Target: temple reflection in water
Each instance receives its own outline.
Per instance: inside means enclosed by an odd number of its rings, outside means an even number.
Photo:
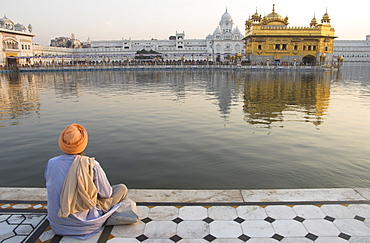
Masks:
[[[33,115],[39,116],[40,106],[37,83],[35,79],[34,75],[21,75],[15,72],[15,73],[6,74],[0,75],[0,121],[11,121],[11,125],[17,125],[20,119]],[[4,125],[0,124],[0,127]]]
[[[184,101],[196,97],[203,97],[204,101],[198,105],[205,105],[208,100],[213,100],[212,104],[217,106],[221,117],[227,121],[231,115],[243,116],[246,122],[252,125],[262,125],[259,127],[283,126],[287,122],[310,122],[317,126],[323,122],[329,103],[331,78],[334,74],[330,72],[227,72],[220,71],[179,72],[89,72],[45,73],[22,74],[14,73],[0,76],[0,120],[11,125],[18,124],[20,120],[34,115],[38,116],[40,111],[39,91],[51,89],[56,102],[64,102],[61,100],[69,100],[77,102],[88,93],[96,97],[120,97],[124,99],[135,94],[147,95],[157,93],[159,99],[166,99],[169,95],[172,101]]]
[[[327,72],[323,73],[313,72],[302,73],[290,72],[254,72],[247,74],[244,85],[244,104],[243,109],[245,113],[245,119],[248,123],[264,125],[271,128],[272,125],[279,126],[278,122],[287,122],[291,121],[300,122],[310,122],[316,125],[320,125],[324,119],[323,117],[328,109],[330,94],[331,73]]]

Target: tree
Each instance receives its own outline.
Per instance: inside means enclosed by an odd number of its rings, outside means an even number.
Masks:
[[[153,50],[147,51],[144,49],[141,50],[136,52],[135,59],[140,60],[148,60],[146,61],[152,60],[156,57],[160,57],[158,58],[162,59],[161,53],[154,51]]]

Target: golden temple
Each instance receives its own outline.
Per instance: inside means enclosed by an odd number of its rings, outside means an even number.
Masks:
[[[275,62],[298,63],[303,63],[309,65],[329,63],[333,60],[334,39],[337,37],[334,35],[335,31],[330,22],[330,18],[326,10],[319,24],[315,17],[311,20],[310,25],[306,27],[288,27],[288,17],[283,18],[279,14],[275,12],[275,3],[271,13],[263,17],[256,12],[245,22],[245,50],[247,58],[252,62],[257,63]]]

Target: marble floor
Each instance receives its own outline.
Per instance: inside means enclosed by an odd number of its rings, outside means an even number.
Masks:
[[[370,189],[327,189],[293,190],[237,190],[215,191],[202,190],[196,191],[166,190],[135,190],[127,196],[137,202],[140,219],[138,223],[130,225],[112,226],[105,227],[91,239],[83,241],[55,235],[49,226],[46,217],[46,201],[36,201],[44,198],[32,196],[23,201],[13,198],[23,197],[17,194],[10,198],[8,189],[0,189],[0,242],[111,242],[162,242],[212,242],[216,243],[249,242],[370,242]]]

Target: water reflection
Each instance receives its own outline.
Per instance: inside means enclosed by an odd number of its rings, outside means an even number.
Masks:
[[[60,153],[56,143],[61,128],[72,122],[84,124],[90,132],[91,140],[86,152],[100,160],[113,183],[126,182],[131,188],[232,189],[332,187],[367,187],[370,181],[370,170],[368,166],[370,136],[368,126],[370,102],[369,69],[364,66],[346,66],[339,72],[276,72],[207,70],[159,71],[48,72],[42,73],[0,74],[0,128],[2,136],[0,146],[3,150],[1,160],[0,186],[13,186],[44,186],[43,173],[45,161]],[[265,128],[280,127],[273,132]]]
[[[0,76],[0,120],[3,121],[5,120],[10,122],[11,125],[15,125],[19,124],[20,119],[33,115],[39,116],[40,108],[40,104],[38,94],[38,87],[33,75],[21,75],[18,73],[12,73],[5,75]],[[0,127],[5,126],[4,124],[0,123]]]
[[[78,101],[85,93],[104,98],[134,96],[140,94],[157,94],[159,98],[171,97],[171,101],[184,102],[188,96],[199,96],[206,100],[211,100],[218,108],[221,118],[227,121],[233,106],[237,107],[241,101],[244,114],[244,119],[247,123],[261,127],[283,126],[283,122],[309,122],[317,126],[323,123],[329,104],[331,79],[333,74],[329,72],[257,72],[191,71],[162,72],[148,71],[143,72],[131,71],[121,72],[65,72],[22,74],[14,73],[1,76],[1,120],[11,120],[10,125],[18,124],[20,119],[28,116],[33,112],[37,115],[41,107],[38,98],[38,93],[42,90],[53,90],[57,102],[64,100]]]
[[[324,121],[324,117],[329,106],[331,73],[327,72],[310,72],[306,73],[286,72],[254,72],[247,75],[244,85],[244,102],[243,109],[245,113],[245,120],[249,123],[263,125],[263,127],[279,126],[279,123],[291,121],[300,122],[309,122],[319,126]]]

